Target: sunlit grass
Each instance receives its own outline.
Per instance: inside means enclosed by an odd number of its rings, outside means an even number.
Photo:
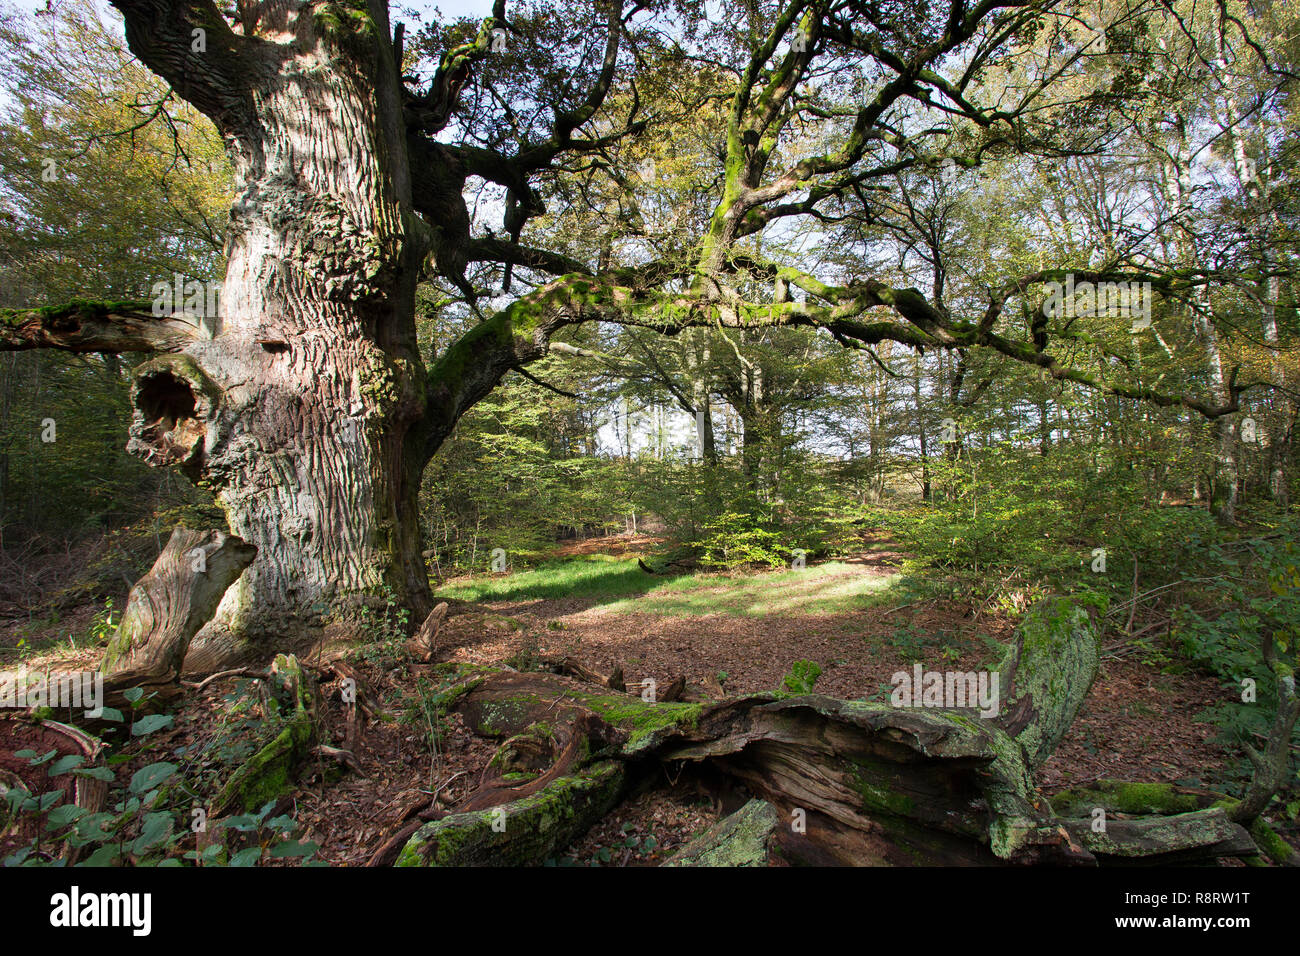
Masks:
[[[834,561],[797,570],[651,576],[640,569],[634,558],[594,555],[549,562],[536,568],[507,575],[481,575],[455,581],[437,590],[439,596],[472,601],[514,601],[534,599],[593,598],[618,612],[684,616],[715,614],[746,616],[848,613],[891,602],[889,591],[900,581],[899,575],[866,574],[861,567]]]
[[[576,597],[612,599],[643,593],[663,582],[665,578],[648,575],[640,569],[635,558],[590,555],[581,557],[546,562],[534,568],[505,574],[482,574],[456,580],[437,589],[435,595],[470,601],[511,601]]]

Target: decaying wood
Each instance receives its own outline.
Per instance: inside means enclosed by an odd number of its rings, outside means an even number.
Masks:
[[[608,688],[621,692],[626,691],[626,686],[624,674],[624,669],[622,665],[616,665],[605,683]]]
[[[758,845],[793,863],[862,865],[1188,862],[1257,853],[1247,833],[1218,806],[1147,818],[1115,819],[1100,837],[1078,817],[1060,817],[1034,786],[1033,772],[1062,738],[1097,672],[1096,634],[1088,613],[1056,600],[1030,609],[998,674],[1012,704],[997,718],[982,719],[977,712],[770,693],[705,703],[650,702],[559,674],[480,670],[459,689],[456,707],[470,730],[508,742],[499,754],[503,767],[534,771],[551,759],[551,769],[520,786],[489,780],[448,816],[418,828],[399,855],[403,865],[541,862],[582,821],[538,809],[556,798],[570,799],[588,773],[613,761],[631,778],[671,767],[671,780],[690,773],[724,780],[741,800],[755,798],[746,815],[725,821],[678,865],[720,860],[727,855],[755,863]],[[529,834],[497,832],[486,826],[485,808],[528,822]],[[556,742],[548,748],[522,742],[544,725]],[[581,801],[588,810],[605,804],[612,792],[598,786],[599,797]]]
[[[34,765],[14,754],[21,749],[35,749],[39,754],[54,750],[59,756],[78,755],[84,758],[80,768],[104,767],[104,749],[101,741],[77,727],[49,719],[35,719],[13,714],[0,716],[0,834],[7,828],[9,809],[2,792],[17,786],[35,795],[72,786],[72,801],[88,815],[102,811],[107,799],[108,783],[91,776],[76,775],[47,778],[46,773],[51,764],[47,761]],[[85,854],[87,847],[64,843],[62,850],[64,865],[73,865]]]
[[[585,665],[572,656],[566,656],[559,659],[543,659],[543,666],[556,673],[569,675],[590,683],[609,686],[610,675],[605,675]]]
[[[181,668],[193,636],[212,618],[224,594],[256,556],[256,549],[240,539],[219,531],[196,531],[177,527],[150,571],[131,590],[123,617],[100,665],[105,674],[105,701],[117,707],[124,691],[137,686],[166,698],[178,693]]]
[[[1063,739],[1092,686],[1099,664],[1096,628],[1088,611],[1062,598],[1048,598],[1036,604],[1025,616],[999,669],[1001,698],[1008,703],[999,722],[1021,745],[1032,770],[1042,765]]]
[[[1223,808],[1211,808],[1177,815],[1144,817],[1131,820],[1114,819],[1105,821],[1104,829],[1099,829],[1092,820],[1068,820],[1062,822],[1075,839],[1100,861],[1111,863],[1141,863],[1145,865],[1172,865],[1230,857],[1255,856],[1259,852],[1247,831],[1232,822]]]
[[[772,804],[756,799],[748,802],[739,810],[723,819],[686,845],[663,864],[670,867],[695,866],[755,867],[768,865],[774,852],[780,853],[776,846],[778,830],[782,822]]]
[[[441,601],[430,613],[415,636],[408,642],[407,649],[415,657],[422,661],[427,662],[431,661],[436,650],[437,635],[449,611],[449,604]]]
[[[209,808],[210,816],[219,817],[229,812],[253,811],[291,790],[294,769],[312,752],[317,736],[316,686],[309,671],[301,665],[293,655],[277,655],[271,666],[270,688],[272,696],[285,720],[277,735],[243,763],[225,782]]]
[[[542,663],[544,667],[554,673],[572,676],[586,682],[603,686],[622,692],[627,691],[622,665],[617,666],[610,674],[606,675],[589,667],[570,655],[560,659],[544,659]],[[684,676],[678,676],[664,690],[657,692],[656,699],[661,702],[672,702],[682,700],[687,696],[688,686]],[[642,681],[639,693],[648,685]],[[722,697],[720,686],[719,693],[711,696]]]
[[[619,761],[607,760],[593,764],[576,773],[555,779],[548,786],[528,796],[484,810],[452,813],[419,828],[401,850],[397,866],[512,865],[540,863],[556,853],[616,806],[624,791],[626,771]]]
[[[684,676],[678,676],[662,693],[658,693],[657,700],[661,702],[668,703],[681,700],[686,690],[686,681]]]

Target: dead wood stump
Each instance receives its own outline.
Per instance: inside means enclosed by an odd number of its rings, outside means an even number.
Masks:
[[[119,707],[123,690],[138,686],[166,697],[176,694],[182,664],[194,635],[212,618],[224,594],[256,557],[256,547],[221,531],[196,531],[177,527],[150,571],[131,590],[123,618],[103,657],[101,667],[105,674],[105,700]]]

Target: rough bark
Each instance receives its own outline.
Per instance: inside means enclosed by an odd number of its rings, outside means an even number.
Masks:
[[[175,689],[192,638],[212,617],[225,593],[254,560],[257,549],[239,539],[220,531],[194,531],[178,526],[149,572],[132,589],[121,621],[105,652],[100,668],[106,673],[105,696],[110,703],[125,689],[141,686],[165,692]]]
[[[414,637],[408,643],[408,650],[412,655],[425,662],[429,662],[436,650],[437,636],[449,610],[449,604],[445,601],[439,603],[429,614]]]
[[[539,865],[580,835],[616,805],[623,791],[625,772],[620,763],[603,760],[571,776],[558,777],[541,790],[521,798],[481,810],[456,813],[421,827],[404,846],[396,866]]]
[[[1095,829],[1091,820],[1067,820],[1064,825],[1071,835],[1102,863],[1116,864],[1169,865],[1210,860],[1222,857],[1254,857],[1258,851],[1248,832],[1233,822],[1222,808],[1210,808],[1177,815],[1148,817],[1132,820],[1109,820],[1103,830]]]
[[[1064,738],[1095,679],[1099,663],[1096,629],[1088,611],[1058,597],[1039,602],[1027,612],[1017,628],[1012,644],[999,668],[1000,693],[1010,706],[1001,719],[1004,726],[1023,748],[1031,770],[1041,766]]]

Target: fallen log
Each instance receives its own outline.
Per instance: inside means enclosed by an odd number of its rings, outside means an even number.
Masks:
[[[978,711],[838,700],[815,694],[760,693],[710,703],[653,703],[561,675],[480,669],[456,702],[467,727],[479,734],[517,743],[536,726],[566,727],[564,753],[552,753],[559,769],[544,775],[547,785],[520,798],[498,781],[469,796],[457,813],[422,827],[401,852],[404,866],[456,862],[541,862],[537,855],[563,845],[586,817],[539,813],[533,800],[556,784],[613,761],[631,777],[670,769],[670,780],[691,772],[726,782],[738,804],[755,797],[770,809],[754,806],[677,863],[718,861],[750,822],[778,821],[763,844],[791,863],[858,865],[1186,862],[1254,852],[1246,833],[1219,808],[1115,823],[1106,839],[1097,839],[1081,820],[1062,820],[1033,784],[1033,772],[1063,737],[1097,671],[1096,636],[1088,614],[1063,602],[1049,601],[1030,609],[999,672],[1012,699],[1009,709],[985,720]],[[483,804],[530,821],[527,839],[484,828]],[[547,757],[534,751],[526,758],[531,769]],[[752,861],[761,854],[750,844],[740,856]],[[472,850],[450,850],[464,835]]]
[[[1097,829],[1094,820],[1069,820],[1062,822],[1067,830],[1101,862],[1115,864],[1176,865],[1225,857],[1255,856],[1259,852],[1247,831],[1231,821],[1223,808],[1216,807],[1168,816],[1153,816],[1131,820],[1107,819],[1103,829]]]
[[[1010,703],[1009,712],[999,721],[1021,746],[1032,770],[1043,764],[1065,736],[1094,682],[1100,662],[1096,626],[1087,610],[1061,598],[1047,598],[1029,609],[1017,628],[1011,645],[998,669],[1001,696]]]
[[[571,776],[559,777],[540,790],[522,798],[489,808],[454,813],[420,827],[403,847],[396,866],[523,865],[538,864],[552,856],[616,806],[623,793],[625,770],[617,761],[601,761]]]
[[[209,815],[215,817],[234,811],[251,812],[292,790],[293,771],[313,750],[317,729],[315,685],[309,674],[292,655],[277,655],[271,667],[271,695],[284,722],[273,738],[243,763],[227,780],[209,807]]]

